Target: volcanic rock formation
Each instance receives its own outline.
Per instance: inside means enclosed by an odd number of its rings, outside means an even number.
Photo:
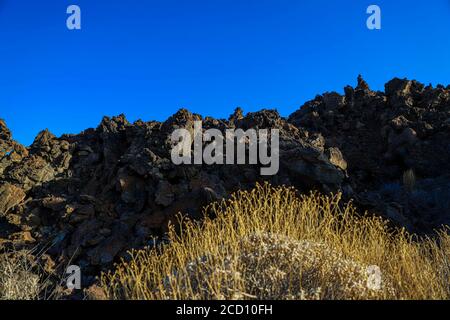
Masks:
[[[5,123],[0,120],[0,250],[21,246],[44,246],[50,256],[62,264],[72,261],[83,268],[85,274],[98,275],[99,271],[107,269],[130,248],[139,248],[153,243],[155,236],[163,236],[168,224],[180,211],[194,218],[202,217],[202,207],[210,202],[226,197],[233,191],[252,187],[256,182],[267,181],[275,185],[293,185],[300,191],[342,192],[347,199],[353,199],[363,208],[391,219],[393,223],[417,232],[428,232],[442,224],[450,224],[450,88],[425,86],[415,81],[395,79],[386,84],[385,92],[373,92],[360,76],[356,88],[346,87],[344,96],[334,92],[318,96],[285,119],[272,109],[244,115],[239,108],[226,120],[201,116],[182,109],[163,123],[154,121],[129,123],[123,115],[111,118],[105,117],[96,129],[89,129],[77,135],[64,135],[58,138],[46,130],[39,133],[32,145],[27,148],[14,141]],[[280,170],[276,176],[261,177],[257,165],[174,165],[169,158],[172,145],[170,137],[175,128],[193,129],[194,120],[203,120],[203,129],[216,128],[223,132],[229,128],[280,129]],[[408,170],[416,175],[414,181],[405,181],[404,174]],[[93,278],[85,277],[85,282],[92,282]]]

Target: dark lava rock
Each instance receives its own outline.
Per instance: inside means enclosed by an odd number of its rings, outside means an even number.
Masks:
[[[81,134],[56,137],[47,130],[41,132],[28,149],[13,141],[5,123],[0,120],[0,239],[0,251],[3,243],[31,242],[49,246],[48,254],[63,265],[68,261],[85,266],[91,276],[108,268],[131,248],[140,248],[153,242],[153,236],[162,236],[179,211],[199,219],[204,205],[223,198],[239,189],[251,188],[257,182],[267,181],[275,185],[292,185],[302,192],[317,190],[324,192],[342,191],[347,199],[353,198],[359,206],[389,218],[395,223],[417,232],[427,232],[450,221],[450,207],[440,198],[450,199],[450,88],[425,86],[415,81],[396,79],[389,82],[384,93],[372,91],[360,76],[357,87],[346,86],[344,96],[335,92],[323,94],[308,102],[285,120],[274,109],[245,114],[238,108],[227,120],[206,118],[182,109],[164,122],[128,122],[124,115],[103,119],[97,128],[84,130]],[[191,132],[197,120],[202,120],[204,129],[214,128],[223,132],[227,129],[280,129],[280,170],[276,176],[261,176],[258,165],[174,165],[170,158],[172,145],[170,137],[175,129],[184,128]],[[402,173],[411,169],[416,175],[417,182],[412,190],[403,188]]]
[[[290,116],[288,122],[308,131],[320,133],[325,138],[325,147],[329,150],[335,147],[340,151],[347,164],[347,173],[355,198],[360,206],[375,211],[416,232],[429,232],[443,224],[450,224],[450,206],[442,208],[442,201],[434,200],[436,191],[440,194],[447,189],[442,187],[442,179],[450,182],[450,88],[425,86],[416,81],[395,78],[386,84],[384,93],[372,91],[360,76],[357,88],[346,87],[344,96],[333,95],[332,104],[328,94],[316,97]],[[410,169],[414,172],[417,180],[414,193],[408,192],[402,186],[403,173]],[[417,205],[417,198],[419,194],[430,201],[424,213],[424,206]],[[394,207],[386,204],[391,200],[395,202]],[[427,181],[427,188],[423,187],[422,181]]]

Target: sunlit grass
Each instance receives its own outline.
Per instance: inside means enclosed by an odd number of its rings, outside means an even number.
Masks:
[[[33,263],[30,259],[29,252],[24,251],[13,254],[4,254],[0,255],[0,300],[33,300],[37,299],[41,290],[40,277],[33,270]]]
[[[340,194],[325,196],[313,193],[309,195],[298,195],[294,189],[285,187],[273,187],[267,185],[257,185],[252,191],[239,191],[228,200],[210,205],[207,209],[208,215],[201,223],[180,218],[181,229],[176,230],[172,224],[168,235],[170,242],[162,247],[131,251],[131,260],[117,265],[115,270],[101,276],[101,284],[110,299],[446,299],[450,298],[449,278],[450,274],[450,237],[443,231],[437,233],[436,237],[419,239],[403,230],[392,230],[386,221],[378,217],[358,215],[352,203],[342,203]],[[375,265],[381,269],[382,285],[379,290],[368,287],[369,275],[366,268]]]

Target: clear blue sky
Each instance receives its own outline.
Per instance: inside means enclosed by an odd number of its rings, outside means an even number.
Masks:
[[[414,78],[426,83],[450,84],[450,0],[411,1],[394,0],[325,0],[304,1],[298,0],[82,0],[0,0],[0,117],[6,120],[16,139],[25,144],[30,144],[41,129],[48,128],[56,134],[75,133],[89,127],[96,127],[103,116],[124,113],[131,120],[164,120],[182,106],[207,116],[226,117],[239,105],[247,112],[265,108],[277,108],[285,117],[320,92],[341,91],[346,84],[355,85],[357,75],[361,73],[373,88],[382,90],[385,82],[394,76]],[[71,4],[80,5],[82,12],[82,31],[69,31],[66,27],[66,7]],[[369,31],[366,27],[366,8],[372,3],[382,8],[382,31]]]

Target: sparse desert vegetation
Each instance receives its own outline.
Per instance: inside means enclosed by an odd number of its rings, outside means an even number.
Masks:
[[[419,237],[389,226],[388,221],[376,216],[358,214],[352,203],[343,203],[340,194],[326,196],[315,193],[301,195],[293,188],[257,184],[253,190],[236,192],[227,200],[213,203],[205,208],[205,218],[197,222],[179,215],[177,223],[170,225],[167,242],[151,248],[130,251],[130,258],[116,265],[114,269],[101,275],[98,286],[87,292],[88,298],[117,299],[398,299],[450,299],[450,237],[445,229],[436,232],[435,237]],[[0,255],[0,299],[37,299],[43,295],[43,275],[36,272],[36,263],[28,251]],[[381,270],[380,278],[374,278],[373,270]],[[370,284],[380,280],[379,285],[374,287]]]
[[[352,203],[342,203],[340,194],[326,196],[313,193],[309,195],[300,195],[292,188],[266,185],[257,185],[252,191],[238,191],[228,200],[212,204],[205,211],[209,214],[201,223],[180,217],[182,227],[177,231],[173,224],[169,233],[169,242],[161,246],[130,252],[131,259],[118,264],[115,270],[101,275],[101,285],[110,299],[446,299],[450,298],[449,274],[450,238],[445,230],[438,231],[435,238],[420,238],[401,230],[391,229],[386,220],[373,216],[358,214]],[[370,279],[369,266],[378,266],[381,271],[381,287],[373,289],[368,283]]]
[[[276,109],[245,113],[239,107],[226,119],[207,118],[183,108],[164,121],[128,121],[124,115],[103,118],[98,127],[57,137],[48,130],[42,130],[28,147],[18,143],[4,121],[0,119],[0,255],[10,251],[36,248],[47,255],[41,260],[52,283],[45,289],[52,291],[50,298],[84,299],[84,292],[72,292],[63,280],[68,265],[77,265],[82,273],[82,285],[92,297],[118,299],[237,299],[449,299],[449,238],[446,226],[450,226],[450,119],[450,87],[423,85],[419,81],[395,78],[386,83],[384,92],[372,89],[360,75],[356,87],[346,86],[343,94],[327,92],[307,102],[288,117],[281,116]],[[206,130],[215,129],[223,135],[229,130],[279,129],[279,172],[275,175],[261,178],[261,164],[211,165],[178,165],[171,161],[174,144],[171,138],[174,130],[184,129],[191,133],[199,121]],[[2,276],[5,289],[21,277],[17,261],[9,260]],[[374,273],[381,272],[382,284],[379,290],[373,289]],[[276,188],[261,184],[251,191],[262,179],[272,185],[286,185]],[[206,207],[207,218],[202,219],[202,210]],[[33,298],[34,294],[15,297]],[[40,293],[39,298],[50,296]]]
[[[32,257],[26,250],[12,254],[4,254],[0,255],[0,300],[31,300],[38,299],[40,293],[42,289],[40,282],[40,277],[33,270],[33,264]]]
[[[70,297],[73,292],[67,289],[67,276],[65,273],[65,268],[58,266],[54,269],[50,270],[48,263],[52,260],[44,251],[40,251],[35,248],[32,249],[24,249],[10,250],[0,253],[0,300],[61,300]]]

